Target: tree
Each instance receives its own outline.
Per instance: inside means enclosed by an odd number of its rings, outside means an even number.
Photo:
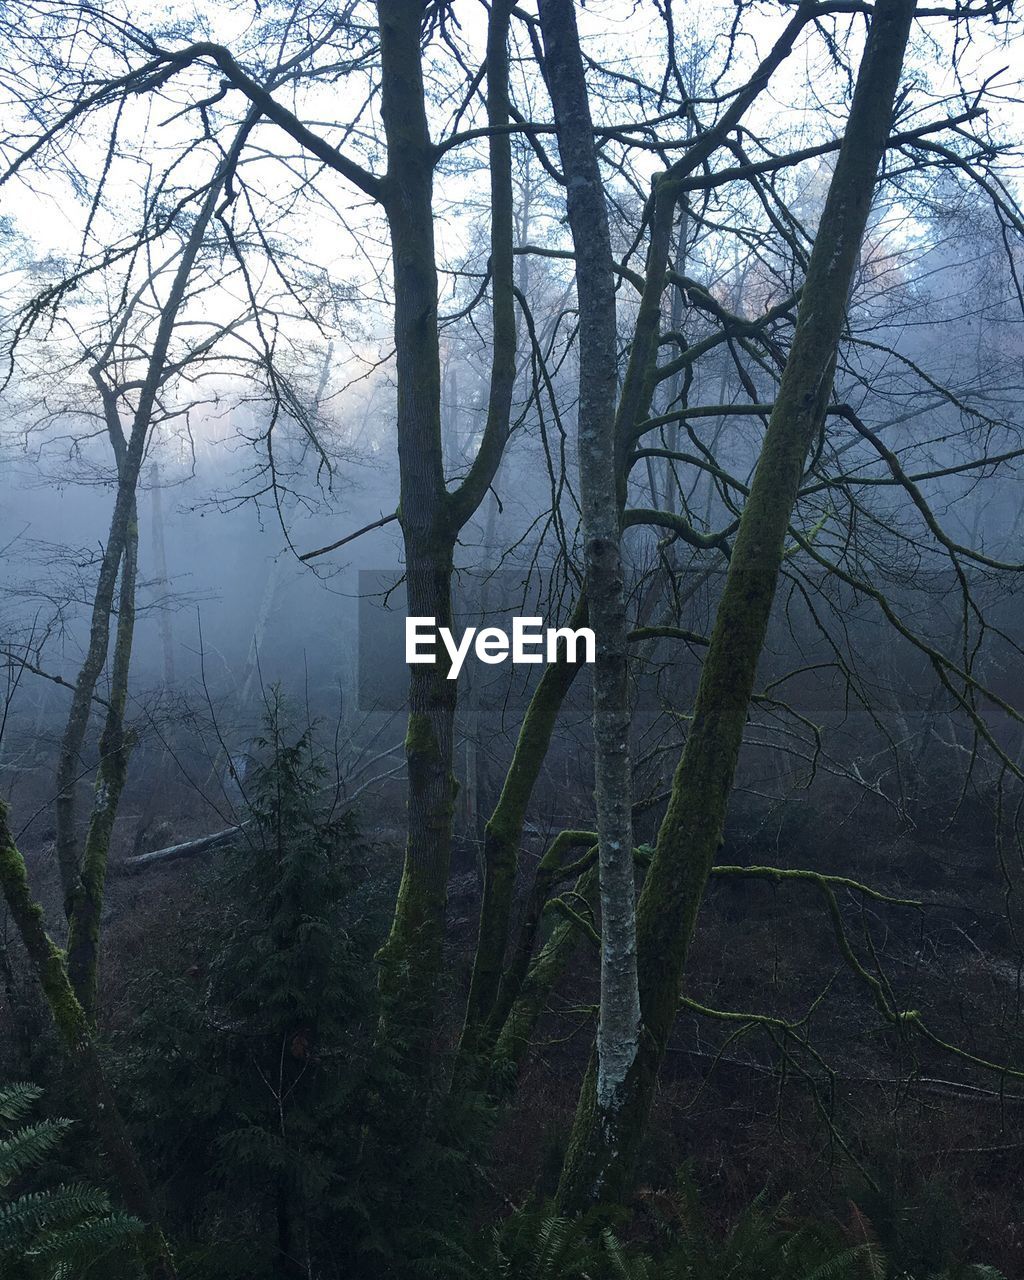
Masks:
[[[263,731],[254,738],[246,783],[249,812],[208,891],[207,920],[197,922],[193,950],[201,977],[162,974],[149,980],[151,1012],[142,1029],[146,1052],[129,1049],[128,1078],[142,1100],[147,1144],[169,1176],[182,1164],[213,1152],[213,1177],[186,1189],[183,1217],[215,1221],[245,1199],[250,1217],[241,1265],[283,1277],[304,1275],[339,1254],[338,1235],[351,1236],[354,1255],[363,1226],[354,1154],[368,1140],[360,1127],[371,1057],[368,1031],[374,1006],[368,974],[366,929],[348,903],[358,886],[358,840],[353,813],[339,808],[311,727],[297,728],[279,690],[268,690]],[[183,1074],[176,1066],[183,1055],[194,1070]]]
[[[199,341],[182,340],[182,314],[202,291],[195,277],[236,153],[220,157],[194,218],[168,257],[134,281],[130,275],[123,281],[124,305],[93,333],[88,329],[73,336],[99,401],[99,413],[113,461],[115,499],[92,596],[85,654],[76,679],[69,683],[71,695],[56,771],[56,851],[68,924],[68,968],[73,986],[90,1020],[95,1018],[101,917],[111,834],[127,775],[132,736],[126,718],[135,619],[138,554],[137,499],[143,463],[159,424],[189,410],[169,403],[176,386],[203,377],[205,361],[242,321],[236,315],[223,325],[214,323]],[[84,844],[79,841],[77,796],[94,702],[105,708],[93,798]],[[110,656],[109,696],[101,697],[97,691]],[[58,296],[70,283],[59,279],[48,291]],[[36,296],[26,305],[29,312],[41,304]],[[164,296],[159,294],[168,273],[171,279]],[[26,341],[15,332],[14,342]]]
[[[797,325],[730,560],[687,739],[636,917],[644,1035],[631,1075],[610,1106],[599,1094],[596,1108],[584,1093],[580,1126],[564,1176],[562,1196],[575,1205],[593,1197],[619,1199],[630,1174],[666,1041],[676,1012],[680,979],[699,904],[718,849],[784,547],[808,452],[822,424],[831,393],[836,357],[849,291],[871,205],[878,167],[887,142],[914,6],[907,0],[879,0],[874,12],[842,146],[812,250],[797,316]]]
[[[641,1027],[637,967],[631,790],[630,731],[625,594],[621,549],[621,475],[616,438],[616,314],[611,242],[573,4],[544,2],[540,9],[548,87],[551,95],[567,192],[567,209],[574,242],[578,304],[581,315],[577,425],[588,614],[599,643],[594,685],[595,794],[600,875],[601,929],[601,996],[597,1043],[596,1105],[600,1116],[615,1109],[619,1093],[636,1058]],[[626,380],[644,379],[649,401],[651,364],[641,340]],[[660,287],[665,264],[649,263],[655,318],[660,311]],[[658,220],[666,240],[674,204],[662,198]],[[627,384],[624,401],[644,393]]]
[[[379,14],[379,78],[386,171],[381,176],[326,140],[273,97],[275,86],[295,78],[297,65],[320,47],[320,39],[254,78],[224,46],[203,39],[174,48],[137,27],[98,20],[98,45],[144,59],[96,93],[79,88],[64,120],[11,164],[8,177],[72,122],[125,95],[154,88],[194,65],[223,80],[249,104],[252,112],[286,132],[314,161],[327,166],[379,206],[388,226],[391,248],[397,390],[396,423],[401,482],[399,509],[404,541],[409,608],[448,626],[451,620],[452,554],[459,533],[488,490],[506,438],[515,368],[512,275],[512,219],[506,47],[509,11],[498,5],[489,18],[487,89],[492,185],[491,273],[495,336],[486,427],[469,473],[450,491],[445,477],[441,435],[436,266],[432,198],[434,170],[447,151],[461,140],[456,136],[436,145],[429,134],[419,35],[431,9],[420,0],[382,5]],[[427,1061],[420,1049],[428,1043],[441,953],[453,807],[452,764],[455,691],[445,671],[432,667],[411,673],[408,751],[410,843],[392,931],[382,952],[383,1020],[392,1038],[409,1042],[411,1062]],[[365,40],[347,12],[328,20],[321,39],[346,38],[354,30],[356,48]],[[234,190],[243,181],[239,163],[229,165]],[[253,124],[244,124],[241,137],[249,137]],[[349,67],[362,68],[361,52]]]

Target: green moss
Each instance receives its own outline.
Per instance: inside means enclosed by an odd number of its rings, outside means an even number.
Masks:
[[[410,790],[414,795],[423,791],[429,786],[431,774],[440,761],[440,752],[430,719],[427,715],[412,712],[409,716],[405,745]]]
[[[380,1036],[396,1049],[419,1053],[431,1025],[433,1002],[433,977],[439,965],[443,940],[443,905],[421,880],[414,862],[407,855],[388,937],[377,953],[381,1005]]]
[[[411,754],[419,755],[432,754],[436,757],[437,747],[429,717],[418,713],[410,713],[405,742],[406,751]]]
[[[488,1031],[494,1046],[492,1058],[492,1076],[498,1083],[511,1081],[525,1057],[535,1025],[547,1003],[552,990],[579,944],[582,934],[574,921],[563,918],[552,930],[549,937],[527,968],[525,974],[517,974],[515,964],[506,976]],[[587,868],[575,883],[572,897],[592,905],[597,889],[597,864]],[[524,947],[517,958],[528,961],[529,953]]]
[[[529,703],[497,804],[485,828],[484,855],[484,885],[476,952],[460,1047],[460,1060],[476,1055],[484,1044],[493,1042],[495,1016],[497,1012],[498,1030],[511,998],[499,1006],[499,995],[503,980],[502,971],[508,947],[509,928],[523,827],[527,810],[548,749],[561,707],[579,668],[562,660],[546,668]],[[578,601],[569,625],[576,629],[587,622],[586,600]],[[522,973],[517,975],[516,988],[522,982]],[[485,1036],[485,1027],[490,1023],[490,1034]]]
[[[596,1090],[597,1071],[596,1055],[592,1054],[585,1074],[577,1104],[577,1108],[565,1153],[556,1199],[561,1207],[573,1210],[573,1189],[578,1170],[588,1162],[590,1140],[595,1128],[597,1099]]]
[[[76,1047],[87,1030],[85,1015],[68,979],[64,953],[52,940],[46,932],[42,908],[32,897],[25,862],[15,844],[8,825],[8,809],[5,802],[0,801],[0,886],[27,951],[34,964],[57,1030],[70,1047]]]

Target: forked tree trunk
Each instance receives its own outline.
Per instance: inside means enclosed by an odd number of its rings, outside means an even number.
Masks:
[[[435,618],[438,627],[452,627],[451,587],[455,539],[488,490],[507,438],[516,361],[512,283],[512,212],[510,143],[506,133],[489,139],[492,201],[491,260],[494,342],[487,420],[478,454],[465,481],[452,494],[446,490],[441,431],[437,280],[433,231],[432,186],[436,153],[429,137],[420,50],[421,25],[427,7],[422,0],[382,0],[378,6],[382,68],[382,112],[388,151],[388,170],[382,189],[391,236],[394,283],[398,445],[408,613]],[[381,950],[381,1033],[422,1070],[428,1062],[443,944],[454,809],[453,748],[457,682],[448,680],[447,662],[410,667],[409,719],[406,746],[408,777],[408,839],[403,873],[389,936]],[[510,5],[501,0],[491,6],[488,30],[488,112],[491,123],[508,124],[507,39]]]
[[[499,1039],[510,1042],[503,1029],[507,1018],[514,1018],[521,1029],[527,1022],[515,1013],[523,983],[522,956],[515,952],[504,970],[512,902],[525,817],[563,704],[579,669],[562,657],[545,669],[528,707],[499,799],[485,830],[484,858],[487,872],[472,983],[460,1045],[460,1057],[454,1080],[460,1081],[473,1055],[486,1071],[485,1058]],[[653,223],[646,263],[646,282],[632,342],[630,358],[615,419],[615,509],[620,515],[626,499],[626,480],[634,428],[648,414],[654,391],[662,287],[668,263],[675,198],[670,190],[656,183],[653,199]],[[545,949],[545,961],[537,970],[550,984],[556,971],[555,957],[567,957],[575,943]],[[574,630],[589,623],[586,595],[575,606],[569,625]],[[532,982],[532,991],[539,991],[541,982]],[[511,1038],[521,1045],[519,1032]]]
[[[870,207],[878,168],[891,126],[893,105],[914,11],[914,0],[876,0],[844,139],[817,234],[800,303],[795,334],[733,550],[698,691],[692,724],[638,906],[638,954],[643,1030],[636,1060],[613,1112],[600,1107],[593,1072],[585,1083],[558,1193],[562,1207],[575,1211],[595,1201],[621,1201],[628,1192],[661,1061],[675,1018],[688,949],[713,860],[721,842],[723,825],[790,521],[809,448],[823,426],[849,291]]]
[[[223,161],[190,230],[156,332],[127,440],[122,433],[112,392],[103,393],[105,411],[117,464],[118,481],[115,502],[91,610],[89,638],[86,653],[74,689],[60,748],[56,784],[56,849],[67,913],[70,917],[81,868],[76,827],[76,790],[93,697],[108,654],[116,585],[126,543],[135,523],[137,485],[158,395],[165,379],[169,347],[191,274],[221,193],[222,180],[236,158],[234,152]]]
[[[560,661],[545,670],[528,707],[500,796],[485,830],[485,886],[471,990],[460,1045],[460,1061],[453,1078],[459,1081],[468,1058],[485,1053],[502,1033],[505,1018],[518,997],[512,973],[502,974],[523,823],[562,706],[577,670]],[[670,251],[671,215],[675,202],[670,183],[663,183],[662,204],[657,193],[646,267],[646,283],[617,417],[616,436],[620,504],[624,504],[634,430],[648,414],[655,386],[662,282]],[[809,15],[797,15],[715,129],[722,138],[767,84],[772,72],[786,59]],[[681,177],[699,167],[714,148],[709,134],[686,155]],[[579,601],[570,626],[576,628],[587,623],[586,601]],[[551,982],[556,967],[549,962],[543,966],[546,981]],[[528,241],[528,225],[524,223],[519,239]],[[673,328],[678,328],[678,317],[674,308]],[[680,229],[680,245],[684,244],[684,230]],[[525,278],[519,285],[525,295]]]

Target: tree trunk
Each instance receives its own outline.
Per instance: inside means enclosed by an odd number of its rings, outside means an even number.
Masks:
[[[508,943],[509,921],[525,816],[563,703],[579,668],[561,660],[546,668],[531,699],[500,796],[486,828],[484,852],[486,874],[472,984],[460,1046],[460,1062],[454,1078],[458,1081],[469,1057],[489,1053],[519,997],[523,958],[517,949],[506,972],[501,973]],[[615,424],[616,509],[620,514],[624,504],[633,426],[646,416],[654,393],[662,284],[668,264],[674,198],[670,192],[655,193],[654,229],[648,251],[646,284]],[[588,608],[585,594],[573,611],[569,625],[573,630],[588,624]],[[564,947],[549,954],[568,955]],[[552,973],[551,963],[544,965],[544,973]]]
[[[546,756],[560,709],[580,667],[560,659],[545,669],[530,700],[498,801],[484,830],[484,884],[476,951],[455,1079],[462,1079],[473,1058],[487,1054],[508,1010],[508,1001],[498,997],[505,984],[503,975],[522,833],[529,803]],[[586,600],[578,603],[567,626],[575,630],[587,623]],[[489,1025],[493,1034],[485,1034]]]
[[[148,1229],[149,1273],[155,1280],[174,1280],[176,1268],[158,1223],[154,1197],[128,1132],[106,1080],[84,1012],[69,982],[63,955],[44,930],[42,908],[31,898],[25,865],[9,829],[6,804],[0,800],[0,887],[46,998],[59,1035],[75,1072],[75,1079],[93,1125],[109,1157],[112,1174],[119,1187],[125,1208],[144,1223]]]
[[[592,1075],[585,1084],[558,1194],[563,1207],[576,1211],[596,1199],[621,1200],[628,1191],[662,1056],[676,1015],[681,979],[699,907],[720,838],[783,552],[808,450],[823,426],[849,291],[870,207],[878,168],[891,125],[893,104],[913,15],[913,0],[877,0],[844,138],[808,268],[793,345],[783,375],[735,543],[697,696],[691,730],[674,778],[672,793],[638,906],[638,952],[643,1030],[638,1055],[613,1113],[600,1109]]]
[[[547,1005],[552,990],[565,971],[583,936],[583,931],[577,921],[563,918],[555,925],[547,939],[526,969],[501,1022],[500,1033],[496,1036],[491,1075],[492,1091],[496,1094],[508,1093],[526,1056],[536,1024]],[[585,871],[575,883],[571,896],[578,912],[591,909],[597,896],[597,869],[595,865]]]
[[[87,832],[80,874],[72,895],[68,941],[68,976],[91,1026],[96,1020],[100,926],[110,844],[121,796],[127,777],[130,747],[125,728],[128,682],[134,633],[138,542],[137,512],[133,508],[124,544],[119,594],[118,615],[107,712],[99,743],[100,759],[97,770],[93,807]]]
[[[436,273],[432,208],[433,154],[428,132],[420,56],[421,0],[389,0],[379,5],[382,67],[382,108],[388,148],[385,206],[391,234],[395,300],[395,335],[397,378],[397,425],[408,613],[435,618],[438,626],[452,626],[451,583],[454,536],[449,526],[442,458]],[[403,873],[390,934],[381,951],[382,1029],[390,1040],[409,1050],[410,1061],[425,1061],[430,1047],[435,982],[440,968],[450,857],[454,789],[452,773],[453,729],[456,689],[443,662],[410,667],[409,716],[406,749],[408,772],[408,839]]]
[[[455,539],[488,490],[507,439],[515,367],[510,142],[502,133],[490,139],[492,203],[491,263],[494,327],[494,349],[487,420],[478,453],[463,484],[453,493],[446,492],[441,431],[437,293],[432,204],[433,169],[436,157],[428,132],[420,51],[420,31],[426,7],[421,0],[388,0],[379,4],[382,69],[382,111],[388,149],[388,171],[384,183],[384,204],[391,234],[394,281],[398,444],[408,613],[435,618],[438,627],[452,627],[451,585]],[[381,950],[381,1032],[421,1069],[429,1062],[437,981],[441,966],[455,796],[453,753],[456,682],[449,679],[446,662],[410,667],[409,719],[406,746],[408,774],[408,839],[403,873],[389,937]],[[508,122],[507,39],[510,6],[504,1],[492,5],[488,30],[488,110],[491,121]]]
[[[619,1095],[637,1054],[640,1028],[631,799],[630,722],[625,595],[621,550],[620,481],[616,442],[617,342],[615,284],[607,210],[596,151],[574,9],[571,0],[541,0],[539,11],[545,50],[546,74],[566,182],[568,217],[575,249],[579,326],[579,395],[577,425],[582,522],[589,617],[597,639],[593,686],[593,720],[601,924],[601,992],[597,1047],[596,1101],[599,1113],[616,1111]]]
[[[127,441],[121,430],[116,404],[105,393],[104,406],[117,464],[118,482],[116,497],[92,606],[88,649],[75,685],[60,749],[56,783],[56,850],[68,917],[79,878],[78,840],[75,828],[77,779],[96,686],[107,657],[116,583],[129,530],[134,526],[137,487],[157,397],[165,376],[168,351],[190,276],[220,195],[223,178],[235,158],[233,151],[220,167],[219,176],[211,184],[185,245],[157,329]]]

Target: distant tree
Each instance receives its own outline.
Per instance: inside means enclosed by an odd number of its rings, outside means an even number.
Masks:
[[[276,1275],[308,1275],[311,1234],[331,1217],[332,1203],[351,1193],[343,1178],[351,1166],[359,1103],[361,1044],[372,1005],[364,965],[345,924],[346,895],[353,887],[356,831],[351,812],[324,812],[321,792],[327,772],[315,752],[310,730],[291,732],[277,693],[272,693],[264,732],[253,744],[254,766],[249,776],[250,825],[245,840],[227,855],[222,889],[226,927],[211,961],[207,1015],[217,1034],[218,1073],[229,1087],[218,1145],[222,1159],[234,1170],[233,1183],[251,1178],[254,1192],[269,1184],[273,1187]]]
[[[128,1074],[147,1120],[147,1142],[171,1177],[178,1164],[206,1158],[212,1169],[209,1182],[184,1189],[191,1213],[215,1219],[223,1194],[226,1209],[244,1203],[250,1239],[237,1245],[246,1274],[303,1275],[338,1249],[330,1240],[338,1233],[355,1238],[361,1226],[355,1167],[365,1106],[374,1002],[369,960],[369,927],[351,908],[350,898],[358,886],[360,850],[353,814],[334,807],[311,727],[296,729],[277,689],[269,691],[264,729],[254,740],[246,778],[247,818],[207,890],[208,901],[195,938],[198,974],[178,979],[159,973],[147,981],[149,1013],[143,1018],[145,1052],[127,1046]]]

